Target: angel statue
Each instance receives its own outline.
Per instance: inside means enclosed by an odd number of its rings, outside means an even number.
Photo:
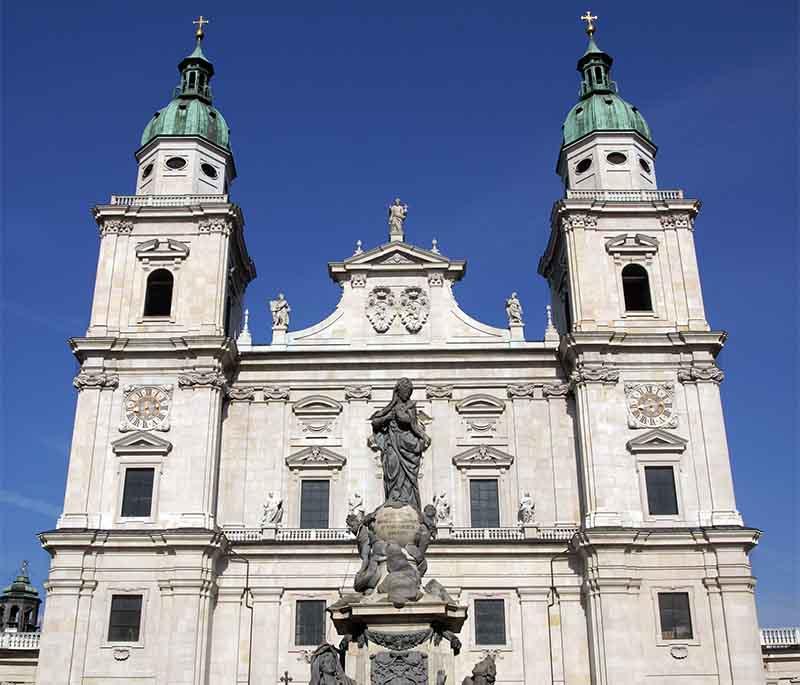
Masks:
[[[272,314],[273,324],[273,328],[288,328],[289,322],[289,316],[291,309],[282,292],[278,294],[277,300],[270,300],[270,309]]]
[[[509,325],[523,324],[522,317],[523,313],[521,304],[516,292],[512,292],[511,296],[506,301],[506,312]]]
[[[373,433],[372,440],[380,452],[383,471],[386,503],[400,505],[408,504],[421,512],[418,478],[423,452],[429,447],[431,440],[418,420],[416,402],[412,401],[413,383],[407,378],[400,378],[395,386],[392,398],[388,405],[375,413],[370,417]]]

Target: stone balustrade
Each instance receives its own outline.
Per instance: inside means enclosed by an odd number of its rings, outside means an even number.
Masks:
[[[227,194],[206,194],[202,195],[134,195],[130,196],[116,195],[112,195],[110,205],[134,207],[174,207],[189,206],[205,204],[219,204],[228,202],[228,198]]]
[[[683,199],[683,190],[566,190],[566,199],[587,200],[595,200],[607,202],[647,202],[669,200],[678,200]]]
[[[40,632],[4,632],[0,634],[0,649],[17,650],[39,650]]]
[[[761,629],[761,643],[762,647],[770,649],[796,647],[800,647],[800,627],[783,627],[781,628],[773,628]]]

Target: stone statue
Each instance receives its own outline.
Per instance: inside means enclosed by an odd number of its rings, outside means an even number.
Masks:
[[[506,312],[509,325],[520,325],[523,323],[522,318],[523,313],[521,304],[519,300],[516,292],[512,292],[511,296],[506,301]]]
[[[442,491],[441,493],[434,495],[434,504],[436,512],[436,519],[439,524],[448,525],[451,521],[451,509],[446,491]]]
[[[283,293],[279,293],[277,299],[270,301],[270,309],[272,314],[273,324],[273,328],[288,328],[289,322],[289,316],[291,309]]]
[[[465,677],[461,685],[494,685],[496,678],[496,667],[494,659],[489,654],[472,669],[472,676]]]
[[[365,512],[363,501],[363,498],[360,493],[356,492],[349,497],[348,504],[349,514],[355,514],[356,516],[363,517]]]
[[[386,566],[387,574],[376,588],[378,592],[387,594],[389,601],[397,607],[403,607],[406,603],[419,600],[423,595],[420,589],[421,578],[418,568],[409,558],[408,552],[398,544],[390,542],[386,546]]]
[[[390,239],[403,240],[404,232],[403,227],[408,211],[408,206],[402,202],[399,198],[396,198],[389,208],[388,213],[388,218]]]
[[[314,652],[310,658],[311,676],[309,681],[309,685],[357,685],[355,681],[346,675],[341,663],[339,651],[333,646],[327,643],[323,643]]]
[[[401,378],[396,384],[391,402],[370,417],[373,433],[373,441],[380,451],[383,473],[386,505],[409,505],[421,512],[418,477],[423,451],[429,447],[431,441],[418,420],[416,404],[411,398],[413,386],[409,379]]]
[[[518,519],[520,524],[527,525],[533,524],[535,520],[535,503],[529,492],[525,492],[520,501],[518,513]]]
[[[362,561],[361,566],[355,577],[354,588],[356,592],[368,594],[374,590],[380,579],[379,564],[385,560],[385,543],[377,539],[373,529],[374,519],[373,515],[363,517],[352,513],[347,516],[346,522],[349,529],[355,536],[359,555]]]
[[[276,527],[281,522],[283,514],[282,500],[278,494],[271,490],[268,494],[267,499],[263,506],[263,512],[261,522],[261,527]]]

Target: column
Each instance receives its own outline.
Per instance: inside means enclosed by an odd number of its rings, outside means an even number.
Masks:
[[[523,649],[524,683],[551,683],[551,658],[550,635],[551,629],[548,602],[550,595],[550,590],[546,587],[529,587],[518,589],[521,609],[521,623],[523,628],[521,635]]]

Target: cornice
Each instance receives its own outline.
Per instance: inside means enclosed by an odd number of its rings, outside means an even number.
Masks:
[[[72,337],[68,341],[71,351],[82,364],[89,357],[121,358],[121,356],[130,357],[151,357],[155,355],[168,355],[174,358],[193,358],[208,356],[223,363],[226,367],[235,363],[237,352],[234,340],[223,336],[182,336],[166,338],[102,337]]]

